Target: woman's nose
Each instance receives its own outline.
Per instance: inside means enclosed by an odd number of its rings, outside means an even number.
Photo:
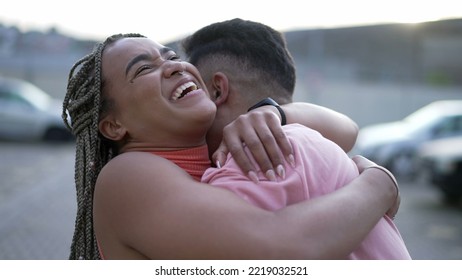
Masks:
[[[186,66],[183,62],[177,61],[168,61],[166,66],[166,70],[164,72],[166,78],[168,78],[177,74],[181,74],[186,70]]]

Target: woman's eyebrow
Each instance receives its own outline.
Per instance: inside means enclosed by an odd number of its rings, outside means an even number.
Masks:
[[[148,60],[150,57],[150,55],[146,54],[141,54],[135,57],[131,60],[129,62],[127,65],[125,73],[127,75],[132,66],[139,62],[140,61],[144,60]]]
[[[132,59],[127,65],[125,73],[127,75],[130,70],[132,66],[139,62],[139,61],[146,60],[150,59],[150,56],[147,54],[140,54]],[[160,54],[163,55],[167,53],[172,51],[173,52],[174,50],[168,47],[164,47],[160,49]]]

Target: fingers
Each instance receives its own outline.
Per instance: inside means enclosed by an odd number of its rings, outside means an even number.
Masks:
[[[285,136],[279,124],[276,124],[280,131],[278,131],[279,135],[273,134],[274,132],[271,127],[265,126],[255,127],[255,136],[252,135],[253,138],[243,139],[253,156],[257,164],[263,172],[265,172],[266,177],[271,180],[276,181],[276,174],[281,177],[285,177],[284,162],[284,157],[281,151],[281,147],[279,146],[279,142],[284,143],[276,138]]]
[[[386,213],[386,215],[390,217],[391,219],[395,219],[396,214],[397,215],[399,208],[401,200],[399,192],[394,204],[392,206]]]
[[[294,163],[292,147],[281,126],[278,115],[270,111],[254,110],[240,117],[226,127],[223,132],[223,142],[227,149],[221,148],[221,151],[229,151],[243,171],[247,174],[254,172],[259,169],[264,173],[268,179],[276,181],[276,176],[285,177],[284,158],[293,165]],[[257,166],[256,167],[243,149],[246,145],[254,159]],[[217,159],[221,156],[217,153]]]
[[[273,124],[270,128],[272,135],[276,141],[277,146],[272,146],[271,152],[277,152],[277,155],[271,156],[272,153],[270,153],[270,157],[273,163],[273,166],[279,166],[276,164],[283,163],[281,158],[276,156],[282,155],[287,160],[292,167],[294,167],[295,163],[292,146],[283,130],[282,126]],[[260,138],[264,138],[266,136],[260,136]],[[268,152],[271,149],[266,148]],[[269,146],[264,145],[268,148]]]
[[[395,188],[396,196],[396,198],[394,202],[390,208],[386,213],[390,218],[394,219],[399,209],[400,203],[401,201],[399,189],[399,186],[394,176],[390,171],[383,167],[378,165],[372,161],[362,156],[358,155],[352,157],[352,159],[356,164],[360,173],[361,173],[368,169],[372,168],[380,170],[386,174],[392,182]]]
[[[226,144],[222,141],[216,151],[213,153],[212,158],[213,164],[215,164],[217,168],[221,168],[225,163],[226,159],[226,155],[228,154],[228,150]]]
[[[364,157],[359,155],[356,155],[352,157],[352,159],[356,164],[360,173],[362,173],[366,168],[377,165],[377,164]]]
[[[253,127],[261,125],[242,118],[235,121],[233,126],[230,125],[226,127],[223,132],[223,140],[234,159],[244,173],[249,175],[249,177],[256,173],[257,169],[261,169],[270,180],[276,180],[272,162],[266,150],[264,145],[257,132],[260,128]],[[255,166],[243,148],[247,146],[255,160],[257,166]],[[266,145],[268,145],[268,139],[266,139]],[[276,160],[280,160],[279,156]]]
[[[229,151],[238,165],[241,169],[250,179],[256,183],[258,182],[258,177],[255,170],[254,166],[249,158],[245,152],[244,147],[238,135],[234,134],[228,135],[224,135],[231,132],[227,131],[229,132],[224,133],[223,140],[218,148],[212,156],[212,159],[219,168],[225,164],[226,157]]]

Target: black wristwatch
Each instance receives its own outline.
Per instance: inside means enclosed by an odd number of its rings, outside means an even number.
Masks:
[[[269,97],[260,101],[256,104],[250,107],[247,111],[248,112],[252,110],[266,105],[270,105],[276,107],[276,108],[279,112],[281,116],[281,125],[286,125],[286,116],[284,112],[278,103],[271,98]]]

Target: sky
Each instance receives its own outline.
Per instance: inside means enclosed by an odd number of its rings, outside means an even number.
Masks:
[[[384,1],[370,0],[250,0],[178,0],[174,1],[146,0],[76,0],[72,1],[40,0],[5,0],[0,10],[0,23],[7,26],[18,26],[22,31],[34,30],[45,31],[55,27],[61,33],[80,38],[102,40],[111,34],[132,32],[140,33],[162,43],[167,43],[191,34],[196,30],[211,23],[231,19],[237,17],[264,23],[282,32],[303,29],[343,27],[382,23],[413,23],[453,18],[462,18],[462,0],[388,0]]]

